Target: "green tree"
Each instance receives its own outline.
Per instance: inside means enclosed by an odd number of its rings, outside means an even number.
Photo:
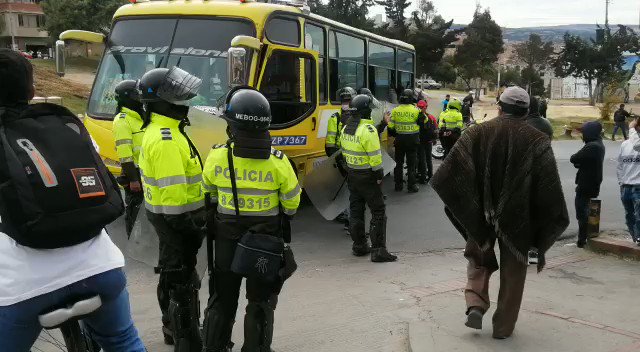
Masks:
[[[420,0],[418,4],[418,10],[413,12],[411,21],[414,29],[409,36],[408,40],[413,44],[416,50],[417,58],[417,74],[420,75],[424,74],[433,76],[440,75],[439,79],[449,83],[447,74],[451,73],[450,65],[442,67],[442,60],[446,47],[457,39],[462,30],[451,30],[453,20],[447,22],[437,13],[432,1],[426,0]]]
[[[386,16],[389,23],[382,28],[386,35],[398,39],[406,40],[409,34],[409,27],[407,19],[405,15],[405,11],[411,4],[411,0],[376,0],[375,3],[384,7]]]
[[[454,57],[454,61],[460,78],[466,83],[468,89],[471,89],[471,81],[478,78],[481,86],[483,81],[492,79],[491,75],[494,70],[493,65],[497,60],[499,54],[503,52],[503,43],[502,30],[498,24],[493,20],[488,9],[481,11],[481,7],[477,7],[472,21],[465,30],[466,37],[463,42],[458,48]]]
[[[625,26],[619,26],[618,31],[611,33],[609,28],[605,28],[605,40],[600,44],[592,40],[588,41],[566,33],[564,37],[564,48],[558,56],[554,65],[557,76],[564,77],[572,76],[586,79],[588,83],[590,100],[590,105],[595,105],[596,101],[593,84],[597,81],[599,90],[603,91],[602,87],[608,86],[620,80],[623,73],[622,67],[624,63],[623,56],[624,52],[632,52],[637,53],[640,49],[640,43],[637,33]]]
[[[46,0],[41,2],[44,13],[46,17],[45,28],[53,38],[57,38],[61,32],[70,29],[75,29],[106,33],[108,32],[114,12],[122,5],[128,3],[126,0]]]
[[[529,40],[515,45],[515,49],[516,57],[526,65],[525,69],[522,72],[522,77],[523,79],[521,84],[529,89],[530,94],[539,95],[544,94],[544,83],[539,74],[538,75],[539,70],[545,67],[550,60],[554,50],[552,42],[548,41],[544,42],[538,34],[530,34]]]
[[[308,3],[313,14],[314,13],[359,29],[370,31],[374,30],[374,22],[366,16],[368,16],[369,8],[374,5],[373,0],[330,0],[325,4],[320,0],[313,0]]]
[[[500,86],[518,85],[518,86],[522,84],[522,77],[520,68],[507,68],[506,70],[501,73],[501,80],[499,83]]]
[[[455,83],[457,77],[457,73],[455,68],[451,62],[447,60],[443,60],[442,62],[435,66],[433,73],[431,75],[434,79],[442,83]]]

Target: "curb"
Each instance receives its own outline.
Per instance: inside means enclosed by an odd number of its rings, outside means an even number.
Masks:
[[[589,250],[596,252],[616,255],[620,257],[632,259],[640,261],[640,246],[630,241],[621,240],[606,236],[599,236],[599,237],[590,239],[587,246]]]

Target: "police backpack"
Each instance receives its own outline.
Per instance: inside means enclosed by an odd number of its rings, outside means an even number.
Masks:
[[[60,248],[79,244],[99,235],[105,226],[118,218],[125,210],[116,180],[107,169],[94,147],[88,132],[80,120],[66,108],[51,104],[35,104],[20,110],[0,108],[0,232],[8,235],[21,245],[42,249]]]

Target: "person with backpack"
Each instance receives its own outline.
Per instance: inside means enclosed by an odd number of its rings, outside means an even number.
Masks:
[[[118,104],[116,117],[115,115],[112,129],[116,147],[116,151],[121,165],[122,175],[118,178],[118,182],[123,186],[125,193],[125,224],[127,236],[130,237],[141,205],[144,199],[140,178],[140,173],[138,168],[139,162],[139,157],[143,134],[141,128],[143,123],[142,119],[143,111],[143,107],[139,100],[139,94],[137,88],[137,81],[133,80],[125,80],[116,85],[115,96]]]
[[[242,351],[250,352],[271,351],[274,325],[274,313],[284,278],[280,274],[282,258],[287,250],[285,244],[291,242],[290,221],[297,211],[300,202],[301,190],[296,174],[289,160],[283,152],[272,148],[269,128],[271,121],[270,104],[262,94],[253,88],[245,86],[234,87],[228,94],[223,115],[229,126],[227,132],[230,138],[226,145],[214,145],[204,165],[202,189],[210,195],[212,204],[208,218],[214,218],[213,223],[208,229],[215,242],[215,266],[210,260],[210,280],[214,282],[205,314],[203,335],[205,351],[229,352],[233,346],[231,339],[235,320],[242,279],[246,277],[246,296],[248,300],[244,322],[244,340]]]
[[[437,121],[435,117],[427,112],[428,104],[426,100],[421,100],[416,104],[420,111],[421,116],[420,120],[425,122],[420,125],[420,144],[418,148],[418,166],[417,179],[419,184],[425,184],[429,182],[433,174],[432,152],[433,144],[437,139]]]
[[[119,352],[141,352],[146,350],[132,321],[126,284],[123,255],[103,228],[123,214],[124,207],[116,181],[101,160],[83,123],[66,108],[52,104],[27,105],[34,95],[33,69],[28,60],[12,50],[0,48],[0,104],[0,197],[0,308],[0,345],[5,352],[22,352],[30,350],[42,329],[38,319],[40,314],[74,302],[76,298],[99,295],[102,302],[101,307],[82,318],[84,327],[103,350]]]
[[[162,316],[164,342],[173,345],[176,352],[200,352],[202,348],[199,326],[199,308],[198,291],[200,287],[200,278],[196,270],[197,254],[204,238],[205,215],[204,210],[205,198],[201,190],[202,164],[197,150],[183,129],[188,125],[188,101],[196,96],[202,80],[177,67],[151,69],[140,78],[139,87],[146,112],[140,162],[147,217],[155,229],[159,240],[159,263],[156,270],[160,275],[157,293]]]

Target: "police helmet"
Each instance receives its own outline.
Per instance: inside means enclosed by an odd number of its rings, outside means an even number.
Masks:
[[[358,90],[358,94],[362,94],[366,95],[373,96],[372,91],[365,87],[363,87]]]
[[[202,80],[178,67],[172,67],[171,69],[163,68],[159,68],[153,69],[144,74],[140,80],[138,86],[140,93],[140,101],[144,103],[163,101],[177,105],[187,105],[187,101],[195,97],[202,84]]]
[[[454,98],[452,99],[451,99],[447,106],[448,109],[454,109],[460,111],[461,111],[462,107],[462,105],[460,101],[458,99]]]
[[[355,96],[350,103],[350,109],[353,117],[363,119],[370,119],[372,111],[374,107],[374,101],[369,95],[362,94]]]
[[[414,103],[415,97],[414,91],[410,89],[405,89],[402,93],[400,97],[400,103],[403,104],[409,104]]]
[[[253,88],[248,86],[239,86],[232,89],[228,94],[226,100],[225,109],[223,115],[232,128],[236,128],[240,130],[264,131],[268,130],[272,119],[270,105],[267,99],[259,92]]]
[[[352,100],[357,94],[357,93],[354,88],[349,87],[345,87],[341,89],[339,94],[341,103],[342,102],[348,102]]]
[[[123,103],[130,101],[140,102],[140,95],[138,91],[138,81],[134,80],[124,80],[116,85],[115,90],[115,98],[118,102]]]

